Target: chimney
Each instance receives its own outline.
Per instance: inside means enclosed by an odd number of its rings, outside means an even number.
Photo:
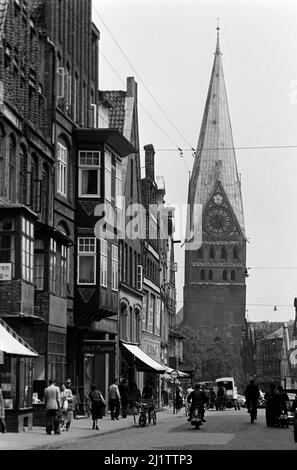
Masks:
[[[145,154],[145,177],[147,178],[151,178],[154,182],[155,180],[154,158],[155,153],[154,148],[152,144],[149,144],[144,146]]]

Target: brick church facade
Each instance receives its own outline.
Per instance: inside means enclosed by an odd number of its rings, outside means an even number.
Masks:
[[[233,358],[230,373],[240,382],[242,374],[242,363],[241,350],[242,334],[245,318],[246,292],[246,240],[240,179],[238,174],[222,65],[218,31],[217,43],[209,88],[192,175],[189,185],[188,202],[191,208],[188,223],[190,228],[201,234],[202,245],[191,251],[189,242],[186,247],[185,254],[184,317],[184,323],[197,332],[205,351],[217,341],[222,340],[228,347]],[[201,216],[194,219],[195,205],[201,209]]]

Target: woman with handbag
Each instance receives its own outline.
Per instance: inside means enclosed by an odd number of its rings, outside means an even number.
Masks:
[[[92,385],[91,388],[91,393],[90,391],[89,396],[91,403],[91,408],[93,424],[92,430],[93,429],[99,430],[98,423],[98,419],[102,419],[106,405],[106,403],[101,392],[97,389],[96,385]]]
[[[63,422],[62,427],[62,431],[66,430],[67,432],[73,419],[73,395],[71,389],[67,388],[66,387],[64,383],[62,383],[60,387],[61,393],[60,392],[61,402],[62,418]]]

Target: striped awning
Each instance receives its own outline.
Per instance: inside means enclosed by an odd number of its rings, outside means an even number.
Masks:
[[[27,343],[6,323],[0,318],[0,351],[8,354],[15,355],[37,357],[38,353]]]

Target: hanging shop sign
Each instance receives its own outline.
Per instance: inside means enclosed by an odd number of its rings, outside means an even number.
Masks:
[[[83,353],[103,353],[101,354],[114,353],[115,351],[115,341],[101,340],[84,340],[83,342],[82,349]]]
[[[11,280],[12,278],[12,264],[10,263],[0,263],[0,281],[4,281]]]

